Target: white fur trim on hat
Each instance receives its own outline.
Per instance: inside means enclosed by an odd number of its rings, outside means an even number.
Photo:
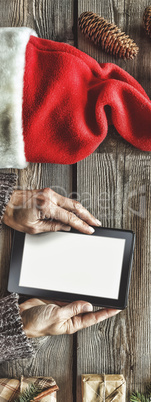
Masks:
[[[23,168],[27,166],[24,150],[23,130],[22,123],[22,111],[23,89],[23,80],[25,64],[25,53],[27,44],[31,35],[37,36],[35,31],[29,28],[23,27],[19,28],[0,28],[0,168]]]

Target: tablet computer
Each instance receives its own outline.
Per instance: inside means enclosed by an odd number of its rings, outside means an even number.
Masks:
[[[70,232],[53,232],[30,235],[15,231],[14,235],[10,267],[8,286],[8,291],[31,296],[42,298],[66,301],[85,300],[97,306],[124,309],[127,305],[133,255],[135,234],[131,231],[115,229],[102,228],[95,228],[94,234],[90,235],[83,234],[73,230]]]

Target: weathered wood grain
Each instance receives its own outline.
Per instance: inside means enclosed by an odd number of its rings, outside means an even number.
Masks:
[[[58,0],[57,2],[44,0],[23,0],[19,1],[13,0],[0,0],[0,26],[28,26],[34,28],[40,37],[67,42],[74,45],[74,38],[72,30],[73,24],[73,1],[64,1]],[[22,374],[27,375],[38,375],[53,376],[56,380],[59,386],[60,390],[58,394],[58,402],[72,401],[72,347],[73,341],[72,336],[61,336],[35,340],[34,342],[36,353],[34,358],[27,360],[20,360],[12,362],[6,362],[0,365],[0,376],[18,376]],[[28,168],[21,171],[15,171],[18,175],[18,184],[19,188],[30,189],[46,187],[50,187],[59,193],[68,196],[72,193],[72,167],[68,166],[45,164],[29,164]],[[6,294],[10,257],[11,244],[12,234],[11,229],[5,227],[0,235],[0,290],[1,296]]]
[[[127,401],[132,390],[138,389],[143,391],[146,384],[150,379],[151,332],[150,315],[151,310],[150,301],[150,267],[151,245],[150,233],[151,217],[151,205],[150,201],[151,187],[151,157],[149,153],[137,150],[120,137],[114,128],[110,128],[107,137],[93,155],[78,164],[77,171],[77,191],[84,205],[101,220],[104,226],[131,229],[136,233],[136,243],[132,276],[128,308],[115,317],[98,325],[78,333],[77,338],[77,373],[78,377],[77,388],[77,401],[81,402],[81,373],[123,373],[127,382]],[[99,1],[89,1],[79,0],[78,14],[80,15],[83,11],[90,10],[99,14],[120,26],[122,30],[129,34],[140,47],[139,57],[132,61],[125,61],[116,59],[96,47],[78,31],[78,47],[100,62],[115,62],[135,77],[143,86],[151,98],[151,44],[143,31],[142,18],[147,2],[123,1],[113,1],[109,0]],[[87,201],[85,196],[87,191]]]
[[[132,154],[127,156],[126,160],[120,153],[116,161],[115,155],[108,155],[105,153],[98,154],[96,153],[80,164],[79,170],[78,189],[80,194],[79,188],[81,185],[81,197],[86,191],[89,195],[90,205],[89,209],[99,217],[102,221],[104,226],[131,229],[136,233],[136,243],[132,276],[128,308],[124,311],[114,318],[99,325],[85,330],[78,334],[78,351],[77,358],[79,387],[80,387],[80,375],[83,373],[123,373],[128,383],[127,390],[139,388],[149,380],[150,376],[150,314],[149,294],[150,264],[150,187],[151,174],[150,157],[145,159]],[[81,388],[78,388],[78,401],[80,401]],[[82,183],[79,181],[85,171],[84,179]]]
[[[89,210],[102,220],[104,226],[131,229],[136,232],[136,244],[128,309],[122,312],[117,316],[99,325],[80,332],[77,337],[77,372],[78,377],[77,402],[81,401],[80,377],[82,373],[104,372],[109,373],[123,373],[127,381],[127,398],[131,390],[135,388],[143,389],[143,384],[150,379],[150,312],[149,297],[150,253],[150,202],[151,160],[150,155],[135,149],[120,137],[111,127],[108,136],[95,153],[84,161],[78,164],[77,170],[77,196]],[[142,17],[145,8],[148,4],[146,0],[135,2],[135,0],[113,0],[78,1],[28,0],[0,0],[1,26],[29,26],[35,29],[40,37],[62,41],[72,44],[77,43],[79,48],[94,57],[100,62],[115,62],[134,76],[143,86],[151,98],[151,45],[142,27]],[[57,401],[72,402],[75,397],[72,393],[72,374],[73,368],[72,354],[76,355],[76,351],[72,346],[72,337],[61,336],[57,337],[42,338],[38,341],[33,340],[36,353],[35,358],[3,363],[0,367],[0,376],[39,375],[53,375],[60,387]],[[73,36],[72,26],[74,25],[73,10],[77,14],[77,5],[79,14],[87,9],[99,13],[110,21],[114,22],[133,38],[140,48],[140,52],[134,61],[128,61],[118,60],[104,53],[92,44],[78,31],[78,41]],[[30,164],[28,168],[18,172],[18,185],[24,188],[37,188],[48,186],[68,197],[76,187],[76,181],[72,173],[76,171],[75,167],[51,165]],[[1,297],[6,292],[12,233],[10,229],[5,227],[0,235],[0,269]]]

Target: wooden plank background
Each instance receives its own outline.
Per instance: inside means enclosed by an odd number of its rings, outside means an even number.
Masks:
[[[123,373],[127,382],[127,401],[132,390],[137,388],[143,391],[151,376],[150,356],[151,352],[150,327],[150,261],[151,253],[150,228],[151,218],[150,197],[151,175],[151,158],[150,153],[139,151],[122,139],[111,126],[107,137],[94,154],[75,166],[71,166],[31,164],[27,169],[18,172],[18,185],[24,188],[37,188],[48,186],[67,196],[77,191],[77,196],[88,209],[102,221],[104,226],[131,229],[136,233],[136,244],[128,308],[117,316],[98,325],[84,330],[73,336],[48,337],[33,341],[36,352],[35,358],[2,363],[0,366],[0,376],[39,375],[53,375],[59,385],[58,402],[64,402],[81,401],[81,373]],[[93,57],[99,62],[112,62],[117,64],[135,77],[142,85],[151,98],[151,42],[145,35],[142,24],[143,11],[148,4],[147,0],[101,0],[78,1],[28,0],[0,0],[0,26],[29,26],[35,29],[40,37],[67,42],[77,47]],[[96,12],[116,24],[136,41],[140,49],[139,53],[136,59],[132,61],[119,60],[103,52],[83,37],[77,26],[77,16],[87,9]],[[0,265],[1,297],[6,293],[12,235],[12,231],[5,227],[0,235]],[[77,396],[75,390],[77,384]]]
[[[115,317],[96,326],[84,330],[77,335],[78,346],[77,363],[78,380],[77,385],[77,401],[81,402],[81,387],[80,374],[85,373],[123,373],[127,382],[127,401],[132,390],[137,389],[143,390],[151,376],[150,355],[151,357],[150,324],[149,277],[150,271],[150,220],[151,216],[150,205],[151,161],[150,153],[141,152],[130,145],[125,141],[111,128],[108,136],[93,155],[78,164],[77,173],[78,184],[77,189],[80,194],[86,191],[91,195],[89,210],[102,220],[104,226],[131,229],[136,233],[136,244],[128,308]],[[151,98],[151,44],[143,32],[142,21],[144,9],[148,5],[147,1],[120,1],[116,0],[94,1],[80,0],[78,10],[79,15],[85,10],[92,10],[117,25],[134,39],[140,48],[140,52],[134,61],[125,61],[116,59],[102,52],[92,44],[78,31],[78,47],[93,57],[99,62],[112,62],[117,64],[135,77],[143,86]]]
[[[39,37],[67,42],[74,46],[74,36],[72,31],[73,23],[73,3],[69,1],[42,1],[36,0],[32,1],[28,0],[24,1],[9,0],[0,2],[0,7],[1,17],[0,22],[1,26],[28,26],[35,29]],[[18,377],[22,374],[27,376],[38,375],[53,376],[59,385],[60,390],[58,397],[58,402],[72,401],[72,365],[73,343],[73,337],[65,336],[59,336],[57,337],[50,337],[34,340],[33,343],[36,354],[34,358],[15,361],[13,362],[6,362],[0,365],[0,376]],[[22,171],[16,171],[18,174],[18,185],[22,188],[32,189],[46,187],[50,187],[59,193],[68,196],[72,193],[72,166],[66,166],[46,164],[30,164],[30,166]],[[11,230],[5,228],[1,235],[1,291],[1,295],[6,291],[10,257],[11,237]]]

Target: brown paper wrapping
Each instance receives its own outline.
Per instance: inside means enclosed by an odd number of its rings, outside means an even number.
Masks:
[[[106,402],[104,401],[111,402],[125,402],[126,400],[126,382],[123,375],[108,375],[100,374],[102,375],[94,374],[84,374],[86,375],[82,375],[82,397],[83,397],[82,401],[85,402]]]

